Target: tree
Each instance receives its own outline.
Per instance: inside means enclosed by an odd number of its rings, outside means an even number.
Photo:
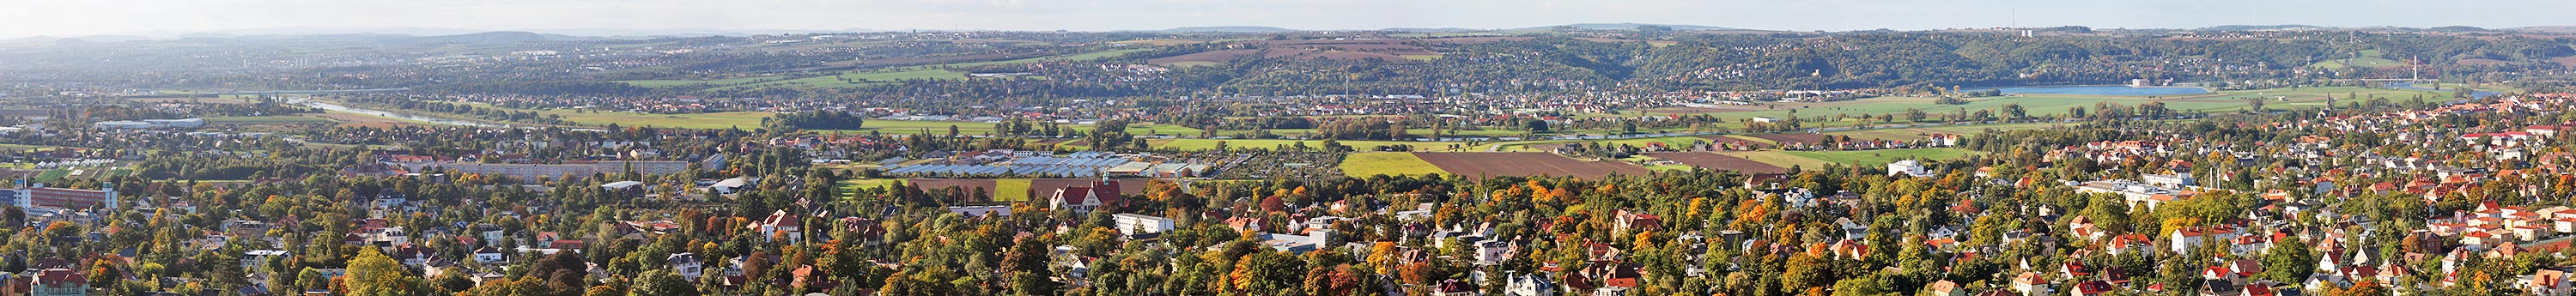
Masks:
[[[2297,239],[2281,240],[2267,249],[2261,261],[2265,266],[2276,267],[2300,267],[2315,263],[2317,259],[2312,255],[2309,246]],[[2265,268],[2263,273],[2265,277],[2277,282],[2289,283],[2303,281],[2313,272],[2313,268]]]
[[[345,282],[350,294],[365,296],[402,296],[413,295],[415,285],[413,277],[404,273],[405,268],[398,262],[372,248],[362,248],[356,258],[350,262]]]
[[[700,295],[700,292],[696,289],[695,284],[677,274],[666,269],[653,269],[642,273],[637,280],[633,288],[628,294],[635,296],[688,295]]]

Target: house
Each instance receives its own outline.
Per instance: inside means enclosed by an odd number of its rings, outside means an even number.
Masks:
[[[2145,183],[2152,185],[2173,188],[2196,185],[2196,179],[2189,173],[2179,173],[2175,174],[2146,174],[2141,176],[2141,180]]]
[[[1127,213],[1121,213],[1112,215],[1117,229],[1122,235],[1135,236],[1142,234],[1153,234],[1172,230],[1175,226],[1172,219],[1146,215]]]
[[[1478,287],[1465,281],[1461,281],[1456,279],[1444,279],[1434,287],[1432,295],[1439,296],[1472,296],[1477,295]]]
[[[485,246],[474,250],[473,255],[476,262],[489,264],[506,263],[508,253],[497,247],[493,246]]]
[[[1614,232],[1626,233],[1637,232],[1652,231],[1660,229],[1661,224],[1659,216],[1623,209],[1615,212],[1616,222]]]
[[[1931,296],[1966,296],[1966,290],[1957,283],[1946,280],[1941,280],[1933,283],[1929,286]]]
[[[2024,296],[2037,296],[2050,294],[2049,281],[2039,273],[2035,272],[2026,271],[2012,278],[2010,288],[2015,291]]]
[[[2116,287],[2104,281],[2096,280],[2082,282],[2075,285],[2069,290],[2071,296],[2094,296],[2103,294],[2108,292]]]
[[[2540,269],[2515,281],[2515,286],[2530,295],[2557,296],[2566,296],[2570,295],[2571,282],[2567,277],[2570,273],[2564,270],[2546,269]]]
[[[1519,274],[1508,277],[1503,295],[1512,296],[1558,296],[1557,285],[1546,276],[1539,274]]]
[[[765,238],[770,239],[784,238],[790,241],[801,241],[802,237],[801,220],[795,215],[790,214],[783,209],[775,211],[770,215],[760,221],[746,227],[757,232]]]
[[[27,295],[34,296],[88,296],[89,283],[85,276],[71,269],[61,268],[52,268],[37,272],[28,283],[30,288]]]
[[[670,268],[676,273],[680,275],[684,278],[694,279],[699,278],[703,275],[703,263],[701,258],[697,254],[684,252],[670,255],[666,258]]]
[[[1059,211],[1070,211],[1076,213],[1086,213],[1104,206],[1114,207],[1123,206],[1126,201],[1118,194],[1118,181],[1095,181],[1089,186],[1074,186],[1059,188],[1049,195],[1050,210]]]
[[[2237,235],[2233,229],[2219,226],[2206,226],[2202,227],[2193,227],[2177,230],[2172,233],[2169,245],[2174,253],[2187,253],[2188,249],[2199,244],[2223,242],[2235,238]]]
[[[1887,165],[1887,176],[1931,177],[1932,175],[1922,164],[1914,160],[1909,159],[1895,162]]]

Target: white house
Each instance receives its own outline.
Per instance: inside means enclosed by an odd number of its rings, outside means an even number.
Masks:
[[[1887,165],[1887,171],[1889,176],[1931,177],[1932,175],[1925,167],[1915,160],[1902,160]]]
[[[666,258],[670,268],[684,278],[701,278],[703,263],[699,256],[693,253],[684,253],[671,254]]]
[[[1113,214],[1116,229],[1122,234],[1132,236],[1142,234],[1166,232],[1174,229],[1174,220],[1168,218],[1128,213]]]

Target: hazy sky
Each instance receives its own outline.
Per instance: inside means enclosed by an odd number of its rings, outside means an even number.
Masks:
[[[1590,22],[1668,23],[1779,30],[1829,30],[1979,28],[2019,24],[2025,26],[2085,25],[2100,28],[2190,28],[2234,24],[2304,24],[2334,26],[2430,26],[2461,25],[2495,28],[2576,24],[2564,15],[2576,11],[2576,0],[2399,1],[2395,0],[1636,0],[1555,1],[1533,0],[693,0],[0,0],[0,37],[189,32],[265,28],[357,28],[412,27],[502,30],[580,29],[910,29],[1091,30],[1161,29],[1191,26],[1272,26],[1296,29],[1366,29],[1406,27],[1514,28]]]

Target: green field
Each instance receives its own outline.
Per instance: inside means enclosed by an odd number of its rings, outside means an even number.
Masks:
[[[1830,132],[1824,133],[1830,135],[1847,136],[1857,139],[1901,141],[1921,140],[1926,139],[1929,134],[1977,134],[1989,131],[2004,131],[2027,130],[2060,127],[2070,125],[2057,123],[2015,123],[2011,124],[1951,125],[1924,127],[1867,129]]]
[[[1814,168],[1826,166],[1829,162],[1810,158],[1787,154],[1783,151],[1769,150],[1762,151],[1729,151],[1715,152],[1723,155],[1732,156],[1785,168],[1792,167]]]
[[[1323,140],[1247,139],[1159,139],[1147,141],[1155,148],[1164,148],[1190,151],[1215,149],[1218,142],[1223,142],[1231,149],[1240,149],[1257,148],[1270,149],[1283,146],[1292,147],[1298,142],[1302,142],[1311,149],[1321,149]],[[1367,151],[1376,146],[1401,145],[1412,145],[1416,151],[1434,151],[1447,149],[1451,144],[1460,144],[1456,142],[1407,141],[1375,141],[1353,140],[1351,141],[1336,141],[1342,145],[1351,146],[1354,150]]]
[[[1437,167],[1415,156],[1411,153],[1388,152],[1350,153],[1338,166],[1347,176],[1358,177],[1365,177],[1377,175],[1423,175],[1446,172]]]
[[[993,201],[1027,201],[1031,199],[1030,189],[1032,181],[1031,179],[997,179],[994,188],[992,195]]]
[[[1784,151],[1783,154],[1812,159],[1820,161],[1855,166],[1878,166],[1904,159],[1914,159],[1919,158],[1941,160],[1961,158],[1978,153],[1969,150],[1946,148],[1923,148],[1921,149],[1895,149],[1852,151]]]
[[[870,188],[889,185],[898,185],[904,182],[900,179],[855,179],[851,180],[844,180],[840,181],[840,189],[844,192],[849,192],[864,188]]]
[[[45,182],[54,181],[58,181],[66,177],[70,174],[70,170],[64,169],[51,169],[38,174],[33,181]]]

